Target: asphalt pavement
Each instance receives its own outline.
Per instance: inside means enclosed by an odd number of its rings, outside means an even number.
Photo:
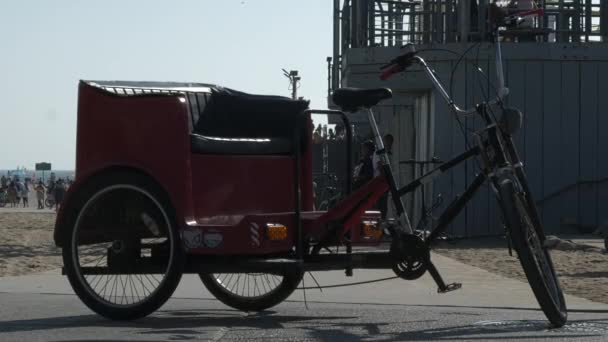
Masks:
[[[493,274],[434,254],[435,262],[447,281],[463,282],[463,289],[451,293],[438,294],[431,278],[427,276],[415,281],[393,280],[363,285],[306,291],[306,303],[303,290],[297,291],[285,302],[263,313],[243,313],[225,306],[211,296],[194,275],[185,276],[172,299],[152,316],[133,322],[115,322],[99,317],[86,308],[73,293],[66,279],[56,271],[27,276],[0,278],[0,341],[178,341],[197,340],[220,341],[419,341],[435,340],[482,341],[490,340],[603,341],[608,340],[608,305],[590,302],[584,299],[568,296],[567,301],[570,311],[569,323],[561,329],[551,329],[526,283]],[[393,272],[355,270],[355,277],[345,278],[342,272],[321,272],[313,274],[321,285],[332,285],[390,277]],[[304,286],[312,287],[317,284],[307,275]]]

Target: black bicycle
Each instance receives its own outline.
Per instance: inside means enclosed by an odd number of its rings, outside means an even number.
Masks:
[[[316,209],[322,211],[326,211],[335,206],[343,196],[340,190],[339,180],[335,174],[325,173],[316,179],[319,181],[314,183],[319,185],[322,189],[315,191],[319,194],[316,200]]]
[[[498,84],[495,99],[483,102],[470,109],[464,110],[459,108],[446,91],[435,72],[428,65],[411,44],[403,48],[407,51],[383,67],[384,71],[381,78],[386,79],[394,74],[405,71],[414,64],[419,64],[432,82],[435,88],[457,117],[478,117],[486,123],[485,127],[473,133],[474,146],[462,154],[442,164],[400,189],[391,184],[390,189],[398,214],[402,218],[401,227],[404,235],[418,235],[413,232],[403,209],[400,197],[414,190],[469,158],[476,158],[478,162],[479,172],[462,196],[449,205],[438,219],[435,227],[423,241],[429,247],[447,228],[449,224],[458,214],[481,186],[488,180],[495,194],[501,207],[507,235],[516,251],[527,278],[540,306],[551,323],[557,327],[563,326],[567,320],[567,312],[565,300],[548,249],[544,246],[545,235],[538,211],[522,164],[512,138],[522,124],[523,114],[518,109],[505,107],[503,100],[509,93],[504,84],[500,43],[496,38],[496,65]],[[377,127],[373,122],[372,127],[378,145],[382,144]],[[427,269],[437,282],[439,277],[431,263]],[[408,264],[404,262],[404,269],[411,273],[416,267],[416,263]],[[415,248],[421,243],[409,243],[406,248]],[[385,164],[386,174],[390,174],[390,167]],[[374,120],[370,110],[370,122]],[[495,37],[500,33],[496,30]]]

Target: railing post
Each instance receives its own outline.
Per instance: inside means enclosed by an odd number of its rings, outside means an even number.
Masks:
[[[333,57],[332,80],[332,91],[339,88],[339,84],[340,62],[340,44],[341,46],[340,33],[341,22],[340,13],[340,0],[334,0],[334,10],[333,43]]]
[[[460,40],[462,42],[468,42],[469,30],[470,25],[469,24],[471,19],[470,16],[470,0],[460,0],[459,5],[459,21],[458,26],[459,24]]]

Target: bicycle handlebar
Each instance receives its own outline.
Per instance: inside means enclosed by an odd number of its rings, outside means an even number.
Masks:
[[[396,73],[403,72],[415,62],[421,65],[434,86],[447,103],[450,108],[458,114],[465,116],[473,115],[477,113],[477,108],[463,109],[459,108],[447,92],[435,74],[435,72],[431,69],[423,58],[419,57],[411,44],[407,44],[411,51],[410,51],[394,59],[390,62],[379,69],[388,69],[380,75],[381,80],[386,80]],[[502,56],[500,47],[500,43],[497,42],[496,65],[499,84],[496,98],[485,103],[486,105],[491,106],[500,103],[505,96],[509,93],[508,88],[504,87],[504,78],[502,70]]]
[[[520,23],[524,19],[523,17],[534,15],[543,16],[544,14],[544,9],[540,8],[536,9],[525,11],[510,15],[506,17],[502,20],[502,25],[508,25],[514,23]]]
[[[405,69],[401,66],[397,64],[395,64],[387,70],[381,73],[380,78],[383,81],[388,79],[393,75],[400,72],[404,71]]]

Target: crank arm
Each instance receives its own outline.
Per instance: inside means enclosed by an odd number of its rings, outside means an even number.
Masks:
[[[446,284],[436,268],[433,263],[429,259],[427,267],[427,270],[430,274],[436,283],[438,287],[438,293],[444,293],[456,290],[462,287],[462,283],[456,283]]]

